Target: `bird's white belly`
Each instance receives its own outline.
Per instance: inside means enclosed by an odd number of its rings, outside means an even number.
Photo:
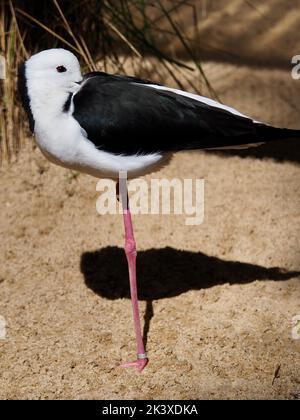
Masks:
[[[145,155],[135,155],[131,156],[117,155],[97,149],[92,142],[87,139],[78,123],[70,116],[66,118],[56,122],[47,127],[37,126],[35,132],[37,144],[47,159],[53,163],[69,169],[76,170],[93,176],[99,178],[109,178],[118,179],[120,171],[127,172],[129,178],[144,175],[151,172],[156,171],[169,162],[172,154],[163,155],[158,153]],[[55,130],[52,128],[55,123]]]

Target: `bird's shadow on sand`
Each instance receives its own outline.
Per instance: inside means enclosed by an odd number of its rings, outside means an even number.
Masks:
[[[143,340],[146,347],[151,320],[154,314],[152,300],[176,296],[189,290],[195,290],[207,288],[226,283],[233,284],[245,284],[257,280],[279,280],[283,281],[300,275],[300,272],[290,272],[277,268],[267,268],[257,265],[232,261],[227,261],[198,252],[182,251],[173,248],[168,247],[160,249],[152,249],[138,252],[137,262],[139,299],[146,300],[146,307],[144,315]],[[126,259],[123,249],[116,247],[107,247],[97,251],[84,253],[81,258],[81,272],[83,273],[86,285],[97,294],[108,299],[130,298],[129,284]]]
[[[257,265],[232,261],[228,261],[206,255],[200,252],[181,251],[170,247],[158,249],[151,249],[138,252],[137,263],[137,271],[140,300],[155,300],[179,295],[190,290],[196,290],[203,289],[226,283],[233,284],[245,284],[257,280],[286,280],[300,275],[300,272],[293,271],[289,272],[279,268],[267,268]],[[116,247],[107,247],[97,251],[84,253],[81,258],[81,272],[83,273],[86,285],[97,294],[108,299],[130,298],[127,264],[123,249]]]

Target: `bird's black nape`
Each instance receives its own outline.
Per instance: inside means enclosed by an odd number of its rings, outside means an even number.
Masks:
[[[63,112],[65,112],[65,113],[69,111],[71,104],[73,94],[71,93],[70,93],[67,100],[64,105],[63,108]]]
[[[28,93],[26,74],[26,63],[24,62],[19,66],[18,77],[18,91],[23,107],[25,110],[27,114],[29,121],[29,125],[31,132],[34,132],[34,126],[35,124],[32,112],[30,106],[30,101]]]

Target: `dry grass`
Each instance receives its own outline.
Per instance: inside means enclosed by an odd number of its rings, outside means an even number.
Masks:
[[[13,10],[11,2],[9,2],[9,9],[2,2],[0,6],[0,37],[1,55],[4,55],[6,66],[6,80],[0,82],[0,95],[1,99],[0,106],[0,161],[4,159],[11,161],[12,157],[16,155],[20,148],[24,134],[24,121],[17,103],[16,91],[17,77],[17,69],[21,57],[26,56],[26,51],[24,45],[21,40],[19,29]],[[8,10],[11,12],[8,14]]]

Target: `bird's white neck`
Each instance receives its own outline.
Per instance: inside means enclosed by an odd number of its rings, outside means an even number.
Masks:
[[[30,105],[34,120],[40,124],[49,124],[50,121],[53,125],[53,119],[58,118],[61,114],[63,110],[65,104],[68,100],[70,93],[66,91],[57,90],[48,86],[46,88],[42,88],[29,83],[28,87],[28,91],[30,100]]]
[[[70,111],[64,113],[64,107],[69,98],[71,92],[67,89],[58,89],[50,83],[46,85],[42,85],[34,82],[29,81],[27,86],[28,90],[28,94],[30,101],[30,106],[34,121],[34,132],[37,143],[41,149],[47,156],[51,160],[59,160],[62,162],[66,160],[72,161],[76,152],[76,144],[80,135],[80,128],[78,124],[70,115]]]

